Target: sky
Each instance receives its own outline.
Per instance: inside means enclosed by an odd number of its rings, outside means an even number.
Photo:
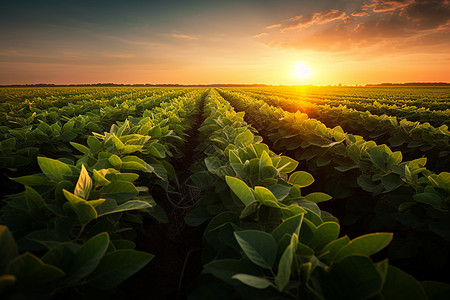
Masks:
[[[339,85],[350,85],[389,82],[450,82],[450,0],[316,0],[312,1],[288,0],[256,0],[132,1],[94,1],[0,0],[0,84],[30,84],[43,83],[66,84],[99,83],[168,83],[191,84],[236,83]]]

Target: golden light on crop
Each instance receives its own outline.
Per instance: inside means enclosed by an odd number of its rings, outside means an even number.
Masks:
[[[307,64],[302,62],[297,62],[293,67],[291,74],[295,77],[299,79],[305,79],[309,78],[312,74],[312,72],[308,65]]]

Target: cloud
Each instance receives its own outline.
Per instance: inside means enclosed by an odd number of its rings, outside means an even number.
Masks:
[[[346,13],[342,11],[334,9],[330,9],[325,11],[307,15],[303,16],[303,15],[296,16],[288,20],[292,23],[282,26],[282,32],[296,29],[305,28],[311,26],[315,24],[323,24],[331,22],[337,20],[342,20],[346,15]]]
[[[275,24],[271,25],[264,27],[267,29],[271,29],[276,28],[281,26],[281,24]]]
[[[263,32],[258,34],[253,35],[254,38],[259,38],[264,36],[268,34],[267,32]]]
[[[340,10],[332,9],[307,15],[301,15],[295,16],[283,22],[278,32],[272,32],[262,39],[266,44],[277,47],[328,52],[332,51],[345,52],[357,52],[362,49],[376,49],[380,51],[375,55],[388,55],[396,51],[408,51],[408,46],[416,50],[421,47],[427,51],[437,51],[438,45],[441,49],[446,46],[450,47],[450,0],[371,0],[366,2],[358,8],[348,12]]]
[[[171,36],[177,38],[187,39],[192,40],[196,40],[199,38],[195,37],[188,35],[182,34],[178,34],[172,33]]]
[[[394,11],[394,10],[408,6],[415,2],[415,0],[371,0],[373,1],[369,1],[361,8],[365,9],[372,8],[373,13],[374,12],[387,12]]]

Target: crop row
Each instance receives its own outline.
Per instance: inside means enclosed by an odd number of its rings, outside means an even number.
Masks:
[[[169,181],[176,177],[168,159],[180,154],[186,141],[185,137],[193,116],[199,109],[201,91],[197,90],[184,97],[165,102],[152,110],[145,110],[140,117],[130,118],[112,125],[109,132],[91,134],[84,144],[70,142],[79,154],[76,160],[64,158],[55,159],[41,156],[37,158],[41,173],[13,178],[16,182],[24,185],[25,191],[7,196],[0,212],[0,246],[2,255],[0,262],[0,293],[15,299],[26,298],[40,299],[72,293],[82,287],[85,292],[91,290],[110,290],[146,265],[153,258],[152,254],[134,250],[135,245],[132,241],[141,225],[143,216],[148,215],[167,223],[167,217],[163,210],[158,206],[149,192],[149,185],[159,184],[165,189]]]
[[[418,270],[425,269],[432,273],[443,268],[443,262],[447,262],[450,248],[449,221],[450,172],[435,174],[425,168],[426,158],[419,158],[414,160],[402,162],[402,152],[393,152],[385,145],[378,145],[372,141],[365,141],[362,137],[344,133],[339,126],[332,129],[328,128],[318,120],[310,119],[306,115],[299,112],[291,113],[269,105],[263,101],[255,99],[239,93],[221,90],[221,95],[240,111],[245,111],[249,122],[264,134],[272,143],[274,150],[281,151],[303,162],[303,167],[320,178],[318,187],[334,197],[333,211],[349,225],[353,225],[353,229],[368,232],[386,230],[395,232],[394,241],[389,249],[389,258],[403,261],[411,259]]]
[[[284,87],[272,88],[267,89],[261,88],[256,88],[256,90],[263,91],[268,91],[282,95],[288,95],[320,104],[331,103],[337,103],[341,101],[359,103],[362,105],[369,105],[376,102],[388,105],[396,105],[402,107],[414,106],[419,108],[422,107],[434,111],[444,110],[448,109],[448,103],[450,99],[447,87],[423,87],[397,88],[393,87],[389,88],[371,87],[342,88],[324,87]]]
[[[317,119],[329,127],[340,126],[346,132],[363,136],[366,140],[373,140],[379,144],[389,144],[392,151],[401,151],[404,158],[410,160],[425,155],[428,160],[428,165],[430,169],[437,171],[450,170],[450,132],[446,125],[436,128],[427,123],[423,124],[416,122],[411,122],[404,119],[400,121],[395,117],[385,115],[379,116],[366,111],[365,112],[359,111],[342,106],[318,105],[309,103],[295,101],[267,94],[258,94],[246,93],[247,95],[263,100],[270,105],[280,107],[287,111],[294,113],[299,111],[307,114],[309,118]]]
[[[199,129],[202,134],[199,150],[204,152],[207,157],[199,162],[192,179],[196,187],[204,191],[204,195],[186,218],[191,225],[198,225],[213,215],[204,232],[203,271],[190,296],[191,299],[215,298],[218,294],[224,299],[299,299],[363,299],[371,297],[378,297],[383,299],[410,298],[424,299],[442,297],[447,291],[447,286],[437,282],[419,282],[410,275],[391,265],[385,260],[376,263],[369,257],[384,248],[392,240],[392,234],[381,232],[363,235],[352,239],[345,235],[340,237],[340,222],[329,213],[320,209],[317,203],[328,201],[332,198],[323,192],[304,193],[303,189],[314,182],[313,175],[304,171],[295,172],[298,162],[289,157],[275,154],[243,120],[244,113],[235,113],[230,104],[215,92],[211,92],[205,100],[207,118]]]
[[[443,125],[449,125],[450,111],[448,107],[448,97],[445,92],[449,89],[437,89],[437,90],[427,88],[423,89],[414,89],[405,94],[404,88],[392,90],[388,90],[386,95],[380,95],[374,94],[374,98],[365,99],[372,89],[363,88],[336,90],[340,92],[336,96],[332,90],[317,90],[317,94],[308,89],[304,90],[282,89],[271,89],[266,90],[252,89],[242,89],[242,91],[249,91],[263,95],[269,94],[289,99],[296,102],[302,102],[302,106],[308,107],[312,104],[321,105],[328,105],[335,107],[342,105],[363,112],[368,111],[376,115],[384,115],[395,116],[400,119],[405,119],[409,121],[425,123],[427,122],[436,127]],[[423,92],[423,101],[419,100],[415,102],[412,100],[401,101],[405,99],[417,97],[419,92]],[[439,103],[437,108],[431,109],[427,103]],[[386,101],[386,97],[392,97],[392,95],[398,97],[390,101]],[[442,90],[442,94],[437,92]],[[433,95],[437,98],[433,100]],[[376,87],[375,91],[379,90]]]
[[[23,185],[25,191],[4,197],[0,213],[0,293],[12,298],[31,297],[35,299],[69,295],[83,297],[100,290],[111,290],[149,263],[153,255],[135,249],[134,239],[146,215],[165,223],[169,218],[158,204],[167,199],[151,197],[156,185],[170,196],[177,193],[179,170],[172,163],[174,158],[187,160],[185,146],[196,142],[186,134],[192,130],[199,112],[203,111],[204,121],[198,129],[199,137],[188,187],[201,196],[185,218],[186,223],[203,231],[202,272],[193,284],[189,299],[217,298],[282,299],[348,299],[379,298],[444,299],[450,292],[448,284],[427,280],[443,278],[434,276],[449,252],[448,217],[450,173],[434,174],[424,167],[426,159],[402,162],[401,152],[393,152],[387,147],[344,132],[339,126],[331,130],[318,121],[309,119],[303,114],[287,112],[244,94],[225,91],[195,89],[157,93],[145,99],[124,97],[115,107],[106,106],[79,117],[98,117],[88,120],[101,128],[91,134],[85,131],[66,141],[49,136],[47,140],[73,148],[61,156],[43,147],[37,161],[40,170],[34,176],[19,166],[18,171],[27,173],[12,180]],[[405,252],[419,269],[431,262],[419,281],[383,258],[404,258]],[[103,110],[112,112],[108,132],[98,116]],[[367,223],[356,230],[349,224],[357,220]],[[32,131],[45,124],[31,120]],[[62,129],[71,121],[56,120]],[[271,146],[267,145],[252,125],[256,127]],[[1,134],[7,135],[18,128],[10,128]],[[6,136],[2,143],[19,137]],[[424,252],[434,254],[428,257],[419,256]],[[280,156],[270,149],[285,152]]]
[[[85,101],[79,104],[70,104],[61,108],[51,108],[47,110],[35,109],[21,117],[23,121],[19,123],[15,113],[15,123],[21,124],[15,128],[10,125],[10,121],[0,127],[0,167],[7,168],[19,168],[34,163],[37,155],[44,155],[56,157],[66,157],[71,158],[71,149],[68,145],[69,141],[79,142],[86,139],[93,132],[103,132],[116,122],[134,118],[149,110],[186,93],[186,91],[166,91],[166,93],[158,93],[152,96],[134,100],[125,98],[100,101]]]

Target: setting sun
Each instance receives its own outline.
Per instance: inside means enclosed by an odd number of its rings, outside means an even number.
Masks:
[[[309,78],[312,74],[312,72],[310,68],[304,63],[296,63],[293,68],[292,71],[292,75],[299,79],[304,79]]]

